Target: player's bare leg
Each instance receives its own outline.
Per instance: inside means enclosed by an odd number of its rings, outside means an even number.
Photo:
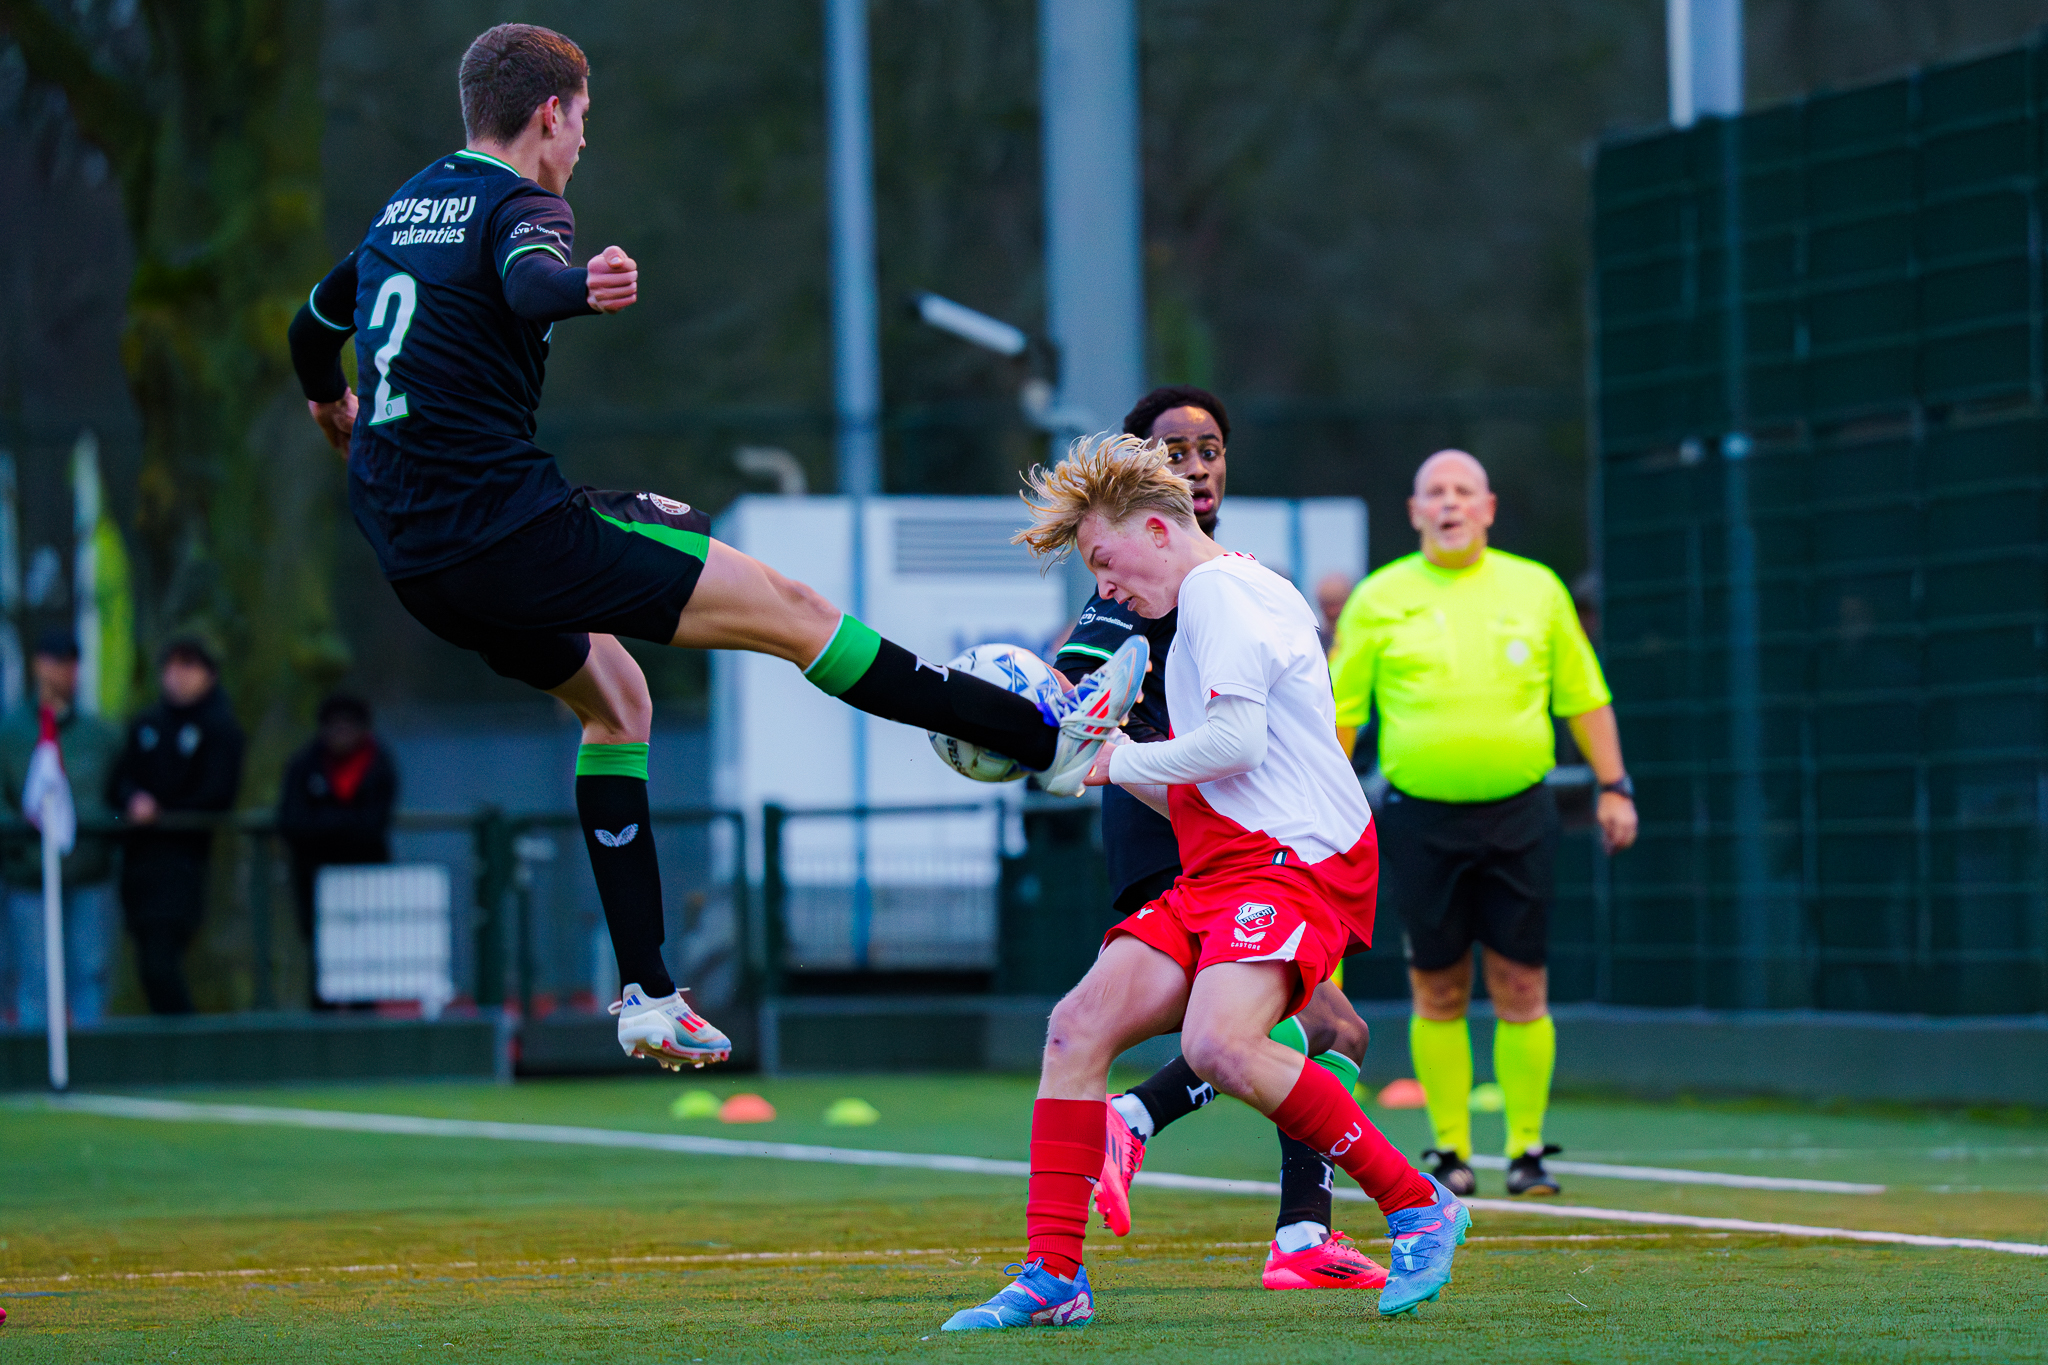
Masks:
[[[983,1304],[956,1313],[943,1325],[946,1331],[999,1329],[1035,1325],[1080,1326],[1093,1316],[1093,1298],[1081,1259],[1092,1183],[1101,1170],[1107,1105],[1102,1096],[1109,1068],[1122,1049],[1175,1028],[1187,998],[1186,973],[1164,953],[1130,936],[1119,936],[1106,946],[1084,978],[1055,1008],[1049,1022],[1038,1096],[1033,1108],[1027,1212],[1029,1250],[1014,1282]]]

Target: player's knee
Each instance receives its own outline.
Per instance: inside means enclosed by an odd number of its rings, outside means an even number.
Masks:
[[[816,622],[835,621],[840,614],[839,609],[820,593],[801,581],[789,578],[770,569],[772,587],[784,607],[791,615],[806,621]]]
[[[1077,989],[1059,1002],[1054,1008],[1049,1019],[1045,1049],[1046,1058],[1050,1061],[1073,1057],[1086,1057],[1099,1050],[1104,1029],[1099,1001],[1085,995]]]
[[[1354,1013],[1334,1014],[1324,1024],[1328,1040],[1317,1052],[1334,1051],[1361,1065],[1369,1045],[1369,1029],[1366,1023]]]
[[[1221,1093],[1244,1099],[1252,1093],[1251,1077],[1256,1040],[1205,1030],[1183,1031],[1182,1040],[1183,1055],[1198,1076],[1210,1083]]]
[[[1430,1018],[1455,1018],[1463,1015],[1468,1010],[1471,991],[1468,963],[1462,974],[1456,969],[1444,972],[1415,973],[1412,984],[1417,1011]]]

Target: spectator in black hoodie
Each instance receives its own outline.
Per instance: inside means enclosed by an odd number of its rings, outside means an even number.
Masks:
[[[163,652],[160,701],[130,722],[126,746],[109,779],[107,801],[129,824],[120,889],[127,925],[135,942],[139,973],[152,1012],[166,1015],[194,1012],[181,960],[203,921],[208,868],[213,842],[212,831],[159,828],[162,815],[227,812],[234,806],[242,774],[244,736],[220,687],[215,660],[202,641],[188,637],[173,641]]]
[[[317,875],[322,866],[390,862],[388,834],[398,789],[398,773],[386,750],[375,739],[368,705],[355,697],[334,694],[318,708],[318,737],[292,757],[283,779],[277,817],[278,830],[291,851],[293,887],[299,924],[309,949],[311,1004],[321,1008],[314,916]]]

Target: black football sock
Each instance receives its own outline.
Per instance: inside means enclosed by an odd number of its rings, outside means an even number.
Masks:
[[[1041,772],[1052,765],[1059,734],[1032,700],[961,671],[930,663],[888,641],[851,615],[843,615],[833,638],[803,673],[816,687],[870,714],[979,745]]]
[[[1302,1222],[1315,1222],[1327,1228],[1331,1226],[1334,1168],[1320,1152],[1282,1132],[1278,1134],[1281,1148],[1281,1201],[1276,1229]]]
[[[622,985],[637,983],[651,999],[672,994],[676,989],[659,952],[665,935],[660,879],[647,794],[647,743],[631,744],[583,744],[578,752],[575,796],[589,857],[615,952]]]
[[[1217,1096],[1214,1087],[1197,1075],[1184,1057],[1178,1056],[1129,1092],[1141,1102],[1152,1118],[1154,1133],[1211,1102]]]

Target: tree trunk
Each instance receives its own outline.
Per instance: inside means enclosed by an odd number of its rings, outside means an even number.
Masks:
[[[224,683],[255,740],[247,799],[268,800],[281,752],[319,694],[348,664],[330,602],[331,526],[341,479],[299,411],[285,343],[287,322],[327,266],[320,193],[320,51],[324,17],[322,0],[143,0],[141,31],[84,33],[33,0],[0,0],[0,30],[20,45],[32,76],[63,88],[81,132],[106,152],[120,179],[136,256],[123,358],[144,427],[137,521],[137,617],[145,668],[166,639],[189,630],[209,638],[221,653]],[[121,60],[141,37],[147,56]]]

